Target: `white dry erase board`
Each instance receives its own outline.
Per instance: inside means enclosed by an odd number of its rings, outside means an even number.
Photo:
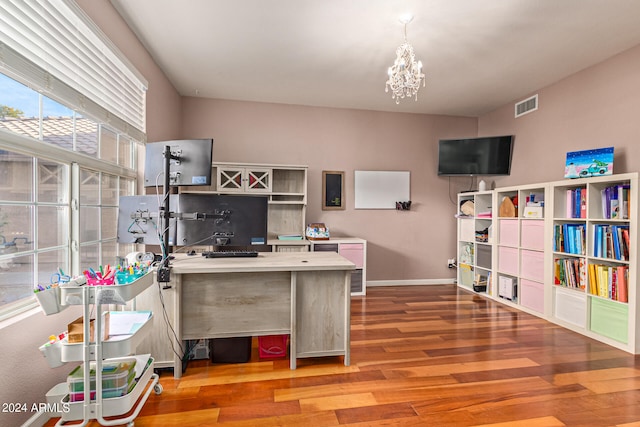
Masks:
[[[405,202],[410,200],[410,171],[355,171],[355,209],[396,209],[396,202],[401,201]]]

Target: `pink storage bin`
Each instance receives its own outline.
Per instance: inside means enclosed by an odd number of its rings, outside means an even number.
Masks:
[[[539,250],[544,250],[544,220],[523,220],[521,226],[521,245],[523,248]]]
[[[268,336],[258,336],[259,350],[259,358],[274,358],[285,357],[287,353],[287,345],[288,335],[272,335]]]
[[[544,284],[524,279],[521,279],[520,283],[521,291],[521,304],[526,307],[540,313],[544,313]]]
[[[499,272],[514,275],[518,275],[518,249],[514,248],[500,246],[498,249],[498,268]]]
[[[364,262],[364,245],[359,243],[349,244],[344,243],[339,245],[339,253],[344,257],[355,264],[357,268],[363,268]]]
[[[499,221],[499,244],[506,246],[518,246],[518,219],[504,219],[500,218]]]
[[[542,252],[526,250],[521,250],[520,275],[524,278],[531,279],[540,282],[544,282],[544,253]]]

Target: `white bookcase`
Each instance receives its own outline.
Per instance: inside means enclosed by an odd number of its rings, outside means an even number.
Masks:
[[[458,195],[458,272],[457,283],[466,288],[482,292],[490,292],[493,284],[492,273],[494,269],[493,262],[494,258],[493,191],[484,192],[462,193]],[[464,205],[469,209],[470,203],[473,203],[473,211],[465,214],[462,209]]]
[[[476,214],[472,217],[460,217],[458,221],[458,285],[472,291],[475,277],[487,269],[478,264],[477,252],[484,245],[475,239],[475,233],[483,223],[477,214],[491,200],[492,219],[488,220],[494,231],[486,245],[491,252],[490,284],[485,295],[502,303],[546,319],[566,328],[634,354],[640,354],[639,299],[637,288],[638,248],[637,214],[638,210],[638,173],[613,175],[499,188],[490,192],[462,193],[458,196],[459,204],[471,199],[476,205]],[[507,197],[516,202],[515,217],[499,216],[500,204]],[[536,202],[544,201],[544,205],[532,208],[526,205],[532,194]]]
[[[555,182],[550,185],[552,196],[550,210],[553,216],[548,237],[554,244],[551,257],[547,257],[552,266],[547,282],[551,283],[552,292],[551,321],[634,354],[640,353],[640,329],[637,325],[638,319],[638,306],[637,277],[638,255],[637,245],[638,173],[616,175]],[[567,280],[567,267],[563,275],[559,270],[562,265],[571,266],[577,271],[572,280]],[[619,239],[625,233],[629,243],[627,252]],[[561,233],[564,237],[562,244],[556,241]],[[576,214],[572,205],[579,205]],[[613,204],[615,213],[609,214]],[[620,197],[627,200],[624,204]],[[621,273],[625,280],[620,280]]]

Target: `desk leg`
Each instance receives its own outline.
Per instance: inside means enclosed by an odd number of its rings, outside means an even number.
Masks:
[[[179,352],[183,345],[181,324],[182,308],[182,284],[181,286],[182,275],[178,274],[172,276],[174,281],[173,286],[176,287],[175,298],[175,311],[176,315],[174,319],[174,328],[176,336],[173,346],[176,351],[174,352],[174,378],[177,379],[181,378],[182,374],[182,356],[178,356],[176,352]]]
[[[297,279],[297,272],[291,272],[291,294],[290,299],[291,307],[290,311],[291,315],[291,322],[290,345],[290,367],[291,371],[296,369],[296,360],[297,354],[296,350],[297,326],[297,305],[296,301]]]
[[[345,321],[344,330],[345,341],[344,346],[345,350],[344,359],[344,365],[349,367],[350,363],[350,316],[351,294],[351,272],[346,270],[345,275],[345,288],[344,292],[345,298],[345,312],[344,317]]]

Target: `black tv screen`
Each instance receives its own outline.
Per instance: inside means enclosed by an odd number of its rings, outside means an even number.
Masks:
[[[165,147],[170,147],[170,153],[177,158],[170,160],[169,171],[169,186],[190,186],[211,185],[212,153],[213,139],[186,139],[147,143],[146,147],[144,177],[144,187],[162,186],[164,182],[164,166],[165,162],[164,155]]]
[[[446,176],[459,175],[509,175],[510,171],[514,136],[499,136],[472,138],[439,140],[438,175]]]

